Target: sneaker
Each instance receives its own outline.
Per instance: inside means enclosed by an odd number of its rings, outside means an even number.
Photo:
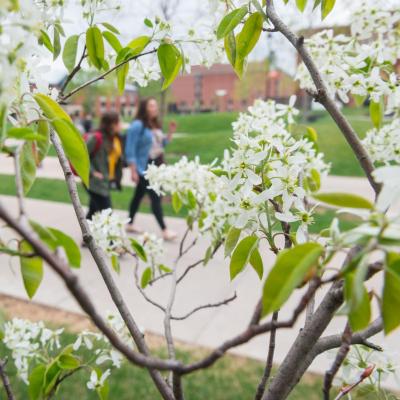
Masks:
[[[127,224],[125,228],[126,230],[126,232],[136,234],[141,234],[144,232],[138,228],[137,228],[132,224]]]
[[[178,237],[176,236],[178,236],[176,232],[166,229],[162,232],[162,236],[165,241],[172,241]]]

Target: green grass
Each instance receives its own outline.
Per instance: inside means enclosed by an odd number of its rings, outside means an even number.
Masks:
[[[37,178],[27,197],[29,198],[70,204],[70,200],[66,185],[64,181],[55,179]],[[126,187],[121,191],[112,191],[112,201],[114,209],[127,210],[133,193],[133,187]],[[330,210],[320,210],[315,215],[315,222],[310,228],[311,233],[316,233],[329,226],[335,213]],[[15,180],[13,176],[0,174],[0,194],[14,196],[16,195]],[[184,217],[185,213],[183,209],[177,215],[174,211],[170,202],[170,198],[167,197],[163,199],[163,209],[166,216]],[[81,184],[78,184],[78,188],[79,196],[83,205],[87,206],[88,202],[88,197],[87,193]],[[354,222],[341,216],[341,229],[348,229],[354,226]],[[146,196],[141,205],[140,211],[147,213],[151,212],[149,202]]]
[[[226,356],[208,369],[186,376],[182,382],[187,400],[242,400],[254,398],[255,390],[263,373],[263,363],[254,360],[230,356]],[[147,371],[133,366],[125,362],[120,369],[113,371],[108,381],[110,386],[110,399],[129,400],[135,399],[146,400],[155,400],[161,398],[148,375]],[[95,400],[98,396],[93,392],[87,390],[86,383],[90,372],[83,370],[78,372],[61,385],[60,389],[54,399],[58,400],[75,398],[80,399]],[[322,379],[318,377],[307,375],[300,383],[288,398],[290,400],[321,400],[321,391]],[[10,361],[5,369],[10,378],[12,388],[17,400],[28,399],[27,388],[17,377],[9,351],[0,343],[0,354],[3,359],[7,355]],[[178,349],[178,358],[187,363],[194,360],[194,356],[187,350]],[[375,394],[368,395],[363,391],[359,391],[352,398],[368,400],[376,399]],[[61,342],[65,344],[74,342],[74,337],[71,333],[63,332]],[[204,350],[193,349],[197,357],[204,355]],[[165,349],[155,349],[159,356],[165,356]],[[0,387],[0,398],[5,398],[4,389]]]

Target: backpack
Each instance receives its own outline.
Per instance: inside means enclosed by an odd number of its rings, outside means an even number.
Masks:
[[[101,132],[100,131],[97,131],[93,132],[89,132],[82,135],[83,139],[86,144],[90,138],[90,137],[94,136],[96,141],[95,146],[91,153],[89,155],[90,159],[91,159],[97,154],[101,147],[103,143],[103,136]],[[75,169],[71,163],[70,162],[70,167],[72,172],[75,176],[79,176],[78,175]]]

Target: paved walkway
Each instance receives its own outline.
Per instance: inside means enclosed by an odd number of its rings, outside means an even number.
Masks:
[[[194,270],[178,288],[174,311],[174,315],[182,315],[199,305],[222,300],[237,292],[238,298],[229,305],[215,309],[200,311],[185,321],[174,321],[172,327],[174,336],[178,339],[203,346],[212,347],[240,332],[248,322],[249,316],[260,295],[262,286],[253,270],[249,268],[230,283],[228,265],[220,250],[206,267],[201,266]],[[114,273],[114,278],[139,324],[146,330],[163,334],[163,316],[160,311],[144,301],[134,285],[133,260],[125,256],[122,260],[120,276]],[[80,232],[71,205],[27,199],[27,210],[30,217],[44,225],[56,227],[63,230],[80,242]],[[76,271],[80,279],[101,312],[114,309],[112,302],[99,273],[87,250],[83,249],[83,261],[81,269]],[[80,308],[60,280],[50,269],[46,268],[44,280],[33,300],[75,312],[81,312]],[[1,275],[1,292],[26,299],[19,270],[17,258],[11,264],[8,257],[0,255]],[[265,359],[267,350],[267,336],[263,335],[234,350],[235,353],[260,359]],[[276,362],[281,362],[303,322],[301,319],[294,328],[280,331],[277,338]],[[157,283],[147,293],[165,304],[170,284],[169,278]],[[179,266],[180,271],[184,270],[185,266],[203,257],[207,244],[201,240],[196,248],[188,254]],[[374,340],[382,344],[391,352],[397,352],[400,338],[400,330],[385,339],[380,337]],[[333,362],[324,355],[319,357],[313,364],[311,370],[318,373],[322,372]],[[280,313],[281,318],[288,318],[302,293],[296,292]],[[156,226],[152,215],[139,214],[138,224],[157,233]],[[336,333],[342,331],[345,321],[343,317],[336,317],[325,333]],[[178,252],[177,243],[166,243],[165,265],[174,258]],[[175,218],[167,218],[168,225],[182,235],[186,225],[183,220]],[[0,201],[8,208],[16,212],[17,208],[15,197],[0,196]],[[274,256],[267,252],[265,256],[265,264],[270,267]],[[368,283],[372,287],[379,290],[381,284],[379,280]],[[394,381],[390,381],[389,385],[396,388]]]

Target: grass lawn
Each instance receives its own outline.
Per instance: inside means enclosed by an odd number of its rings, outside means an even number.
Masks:
[[[255,390],[263,373],[263,363],[253,360],[240,357],[226,356],[219,361],[210,368],[187,376],[183,380],[184,389],[187,400],[245,400],[254,398]],[[125,362],[121,368],[113,371],[108,381],[110,388],[110,400],[132,400],[136,399],[145,400],[153,400],[161,398],[145,370],[135,367]],[[75,398],[80,399],[94,400],[98,398],[94,392],[87,390],[86,385],[90,372],[83,370],[78,372],[61,385],[59,390],[54,399],[58,400]],[[288,398],[290,400],[317,400],[321,399],[322,378],[313,375],[306,375]],[[9,376],[14,393],[17,400],[28,399],[27,388],[17,377],[9,351],[0,343],[0,357],[8,356],[9,360],[6,369]],[[195,349],[189,353],[186,345],[184,349],[178,349],[178,358],[187,363],[204,355],[204,350]],[[353,399],[376,400],[376,394],[364,389],[354,393]],[[73,343],[76,338],[72,333],[64,332],[62,336],[62,344]],[[159,355],[165,357],[165,350],[159,347],[153,350]],[[3,388],[0,384],[0,399],[5,396]]]
[[[180,115],[170,115],[166,117],[166,127],[170,120],[175,120],[178,125],[178,131],[185,135],[175,137],[173,141],[167,146],[167,160],[171,163],[176,162],[181,156],[186,155],[190,158],[200,156],[201,161],[205,163],[211,162],[216,158],[222,158],[223,150],[230,147],[230,139],[232,135],[231,123],[237,119],[237,113],[201,113],[203,114]],[[332,164],[331,174],[336,175],[363,176],[363,172],[359,166],[356,159],[344,138],[330,117],[326,112],[319,111],[314,113],[319,117],[316,121],[306,124],[315,128],[319,136],[319,149],[326,155],[326,160]],[[361,138],[371,126],[367,109],[354,109],[347,108],[343,111]],[[51,148],[50,155],[55,155],[55,151]]]
[[[70,203],[70,200],[66,185],[64,181],[55,179],[37,178],[27,197],[29,198],[66,203]],[[127,210],[133,193],[133,188],[129,187],[125,187],[122,191],[112,191],[112,201],[114,209]],[[315,233],[329,226],[334,214],[332,210],[320,210],[315,216],[315,223],[310,227],[311,232]],[[0,194],[16,196],[15,183],[15,179],[13,176],[0,174]],[[169,198],[165,198],[163,202],[164,215],[171,216],[185,217],[185,213],[183,209],[177,215],[173,209]],[[88,196],[83,186],[79,183],[78,188],[80,199],[86,207],[88,203]],[[354,221],[347,220],[345,216],[340,215],[341,221],[341,228],[348,229],[354,226]],[[148,200],[146,196],[139,211],[147,213],[151,212]]]

